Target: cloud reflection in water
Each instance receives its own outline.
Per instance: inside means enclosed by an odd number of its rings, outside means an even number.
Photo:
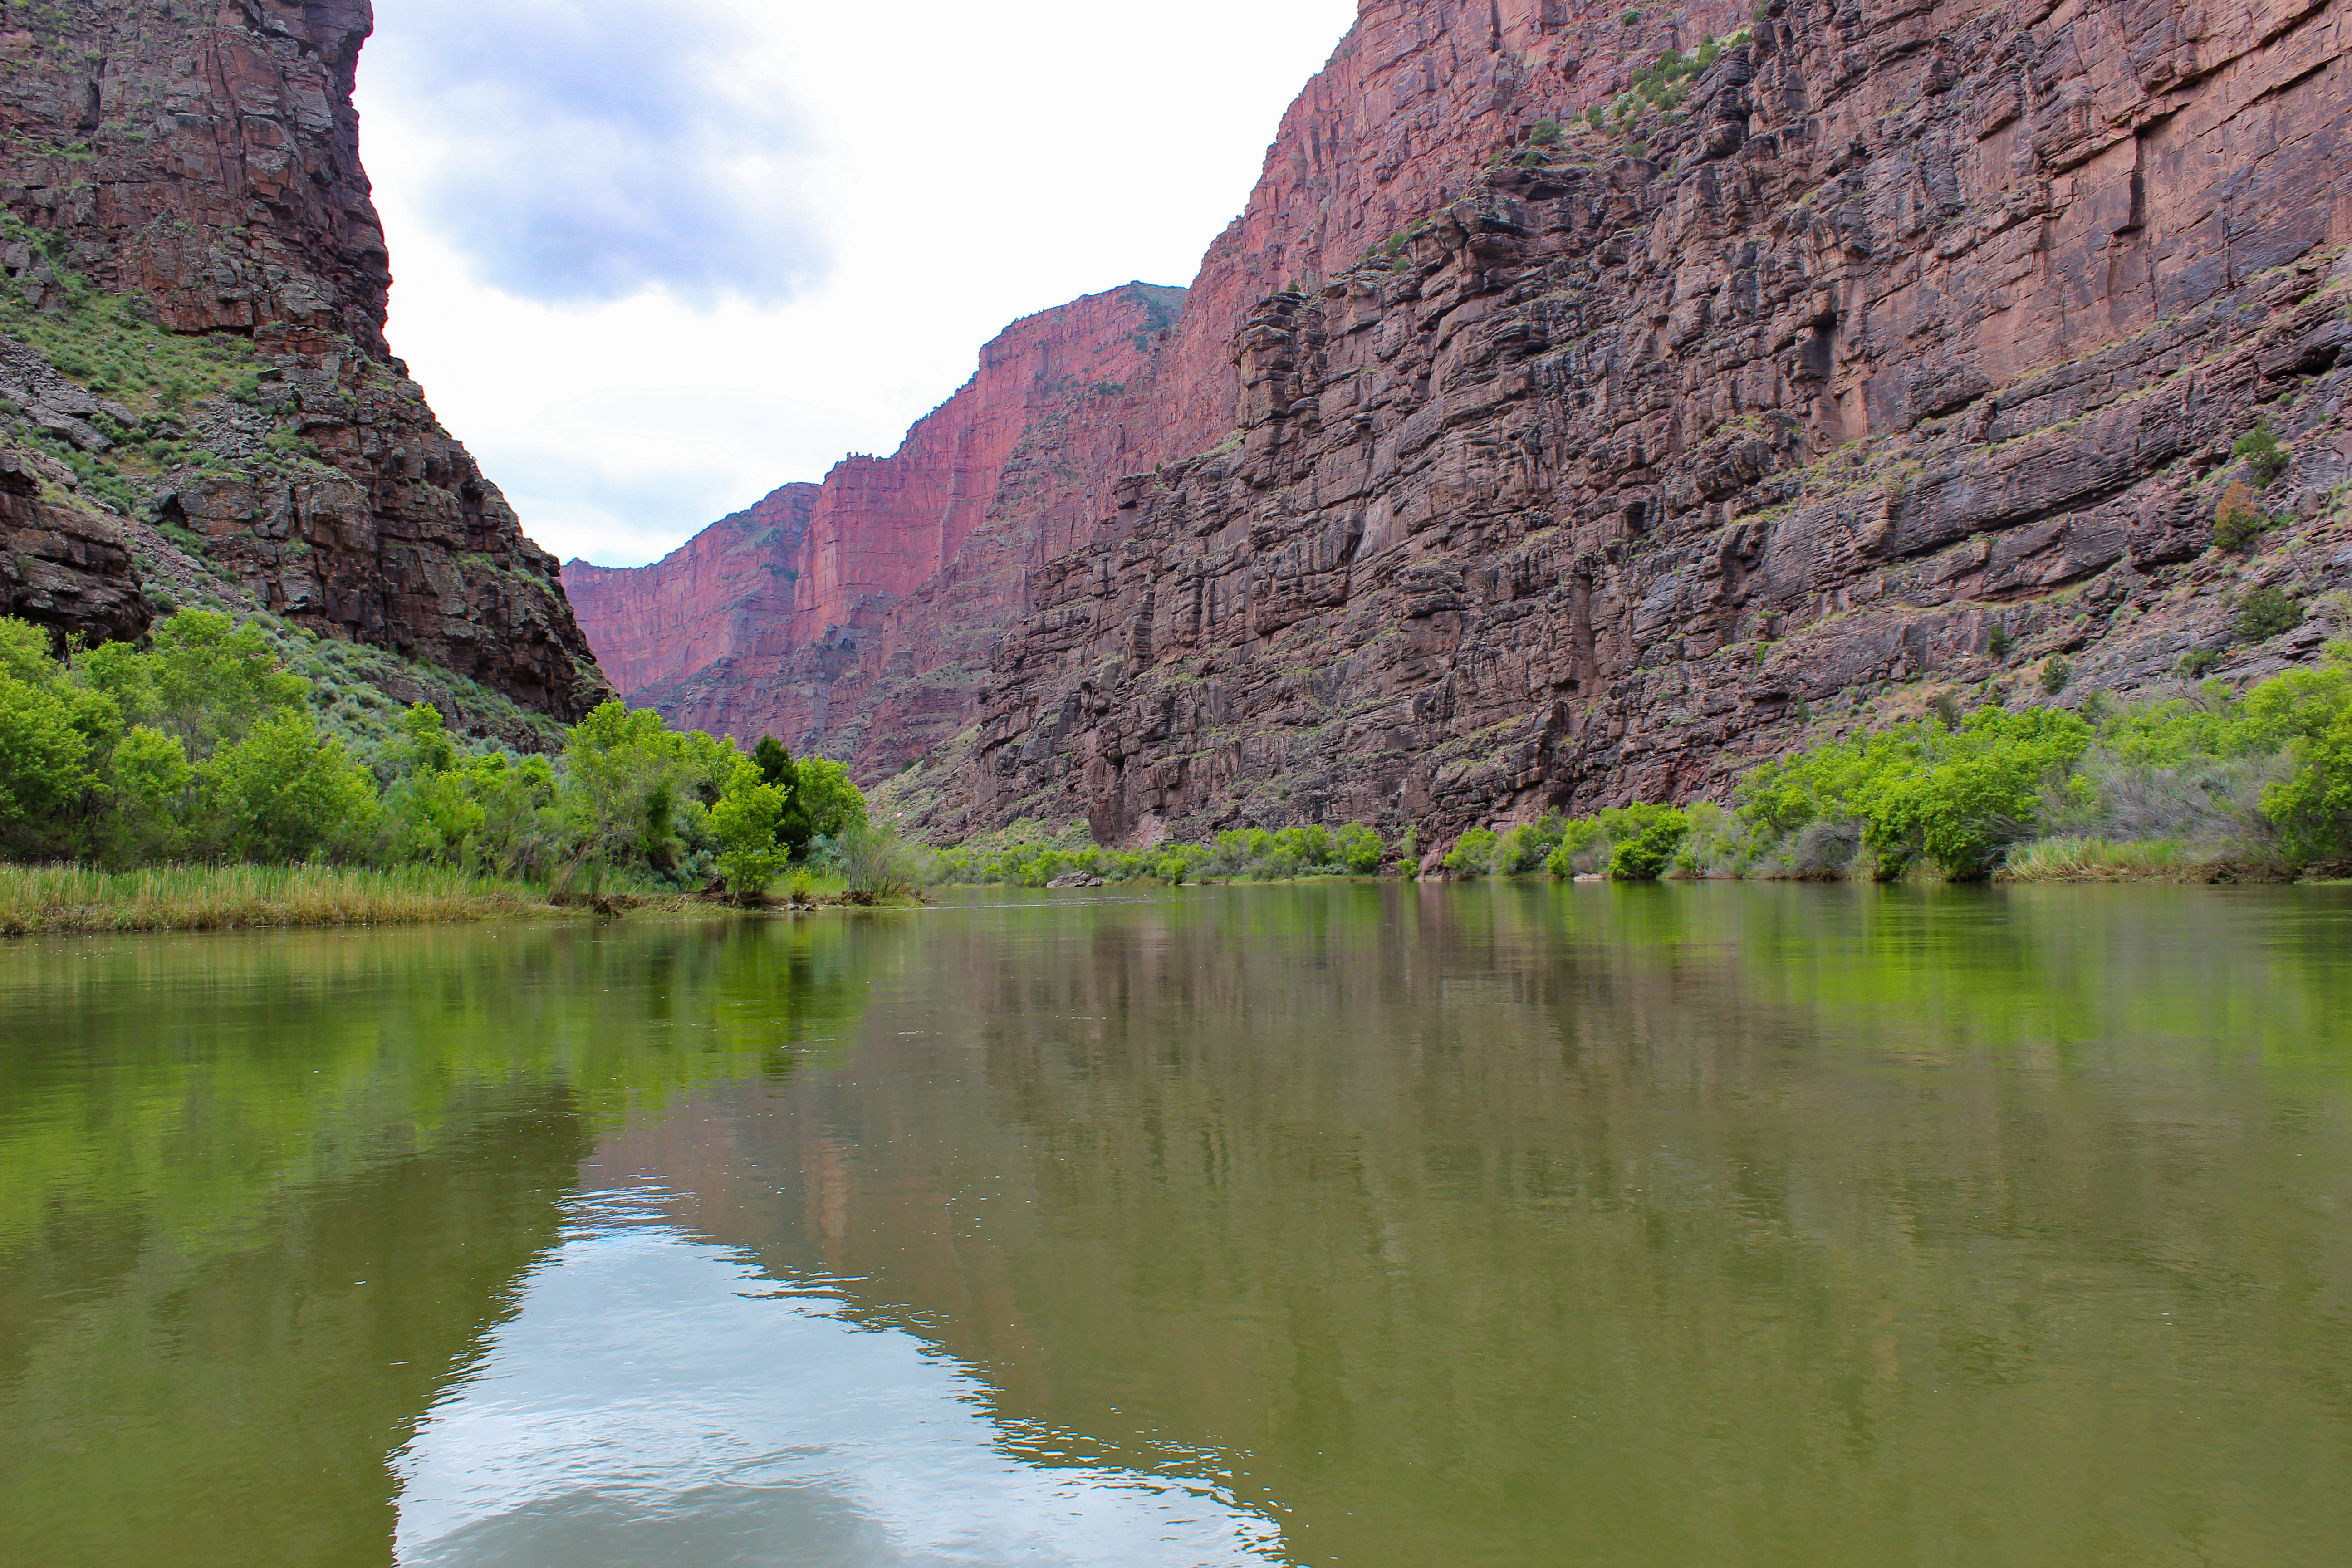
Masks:
[[[1194,1568],[1282,1561],[1278,1530],[1200,1481],[1109,1468],[1029,1465],[1003,1451],[1008,1433],[986,1413],[986,1385],[903,1330],[863,1328],[842,1315],[843,1299],[820,1288],[781,1288],[739,1255],[661,1224],[643,1208],[604,1200],[580,1203],[561,1246],[525,1279],[518,1312],[491,1336],[480,1369],[448,1391],[394,1463],[402,1479],[396,1557],[407,1568],[968,1568],[1107,1563]]]

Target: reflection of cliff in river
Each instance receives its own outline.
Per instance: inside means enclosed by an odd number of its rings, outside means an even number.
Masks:
[[[1354,888],[929,917],[923,962],[892,980],[852,1070],[708,1094],[692,1112],[604,1139],[597,1163],[679,1187],[682,1219],[785,1270],[848,1276],[876,1317],[911,1323],[986,1376],[1045,1450],[1148,1466],[1162,1442],[1227,1453],[1243,1501],[1274,1505],[1299,1562],[1898,1562],[1965,1542],[1959,1561],[2171,1562],[2201,1538],[2226,1562],[2296,1561],[2352,1536],[2352,1505],[2336,1484],[2352,1455],[2352,1374],[2338,1326],[2352,1313],[2347,1085],[2352,1049],[2340,900],[2198,892],[2051,897],[1799,889]]]
[[[858,948],[842,922],[632,929],[625,941],[581,931],[409,931],[115,941],[0,948],[0,1563],[366,1563],[389,1560],[394,1484],[384,1460],[511,1306],[517,1276],[556,1238],[559,1209],[597,1131],[701,1081],[790,1074],[814,1037],[838,1037],[855,1015]]]

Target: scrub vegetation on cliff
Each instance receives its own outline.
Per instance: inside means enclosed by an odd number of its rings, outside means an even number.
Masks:
[[[797,760],[771,740],[747,756],[728,741],[667,728],[659,714],[609,700],[553,738],[554,755],[451,735],[440,708],[419,701],[402,708],[339,679],[338,645],[209,610],[184,609],[160,623],[142,644],[70,645],[59,658],[43,627],[0,617],[0,859],[20,862],[0,886],[0,931],[423,919],[509,910],[518,901],[691,892],[721,879],[739,901],[759,898],[789,868],[803,900],[824,880],[866,902],[903,889],[893,851],[868,828],[866,804],[841,764],[820,757]]]
[[[2101,698],[2076,711],[2045,705],[1964,709],[1950,691],[1930,705],[1930,714],[1833,739],[1756,765],[1733,786],[1731,805],[1641,803],[1574,818],[1556,812],[1499,830],[1477,826],[1462,834],[1437,864],[1450,877],[1522,876],[1646,880],[1675,875],[1797,879],[2090,879],[2282,877],[2352,861],[2352,644],[2337,644],[2316,668],[2292,668],[2240,692],[2211,680],[2189,696],[2124,707]],[[1417,832],[1391,846],[1366,825],[1226,830],[1209,842],[1121,850],[1097,847],[1077,823],[1059,835],[1026,821],[936,857],[938,879],[1045,885],[1058,881],[1265,879],[1419,870]]]

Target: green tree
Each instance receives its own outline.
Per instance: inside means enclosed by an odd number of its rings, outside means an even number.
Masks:
[[[0,670],[0,830],[14,839],[26,833],[37,838],[45,837],[90,782],[85,765],[90,741],[78,723],[74,704],[54,684],[36,684]]]
[[[189,820],[194,814],[195,773],[180,739],[146,725],[133,725],[117,742],[107,766],[110,795],[104,856],[118,864],[133,865],[173,859],[184,853],[189,840]]]
[[[2302,626],[2305,612],[2292,596],[2273,585],[2262,585],[2248,589],[2240,600],[2233,627],[2241,637],[2249,642],[2263,642]]]
[[[639,863],[659,871],[674,868],[684,847],[680,827],[681,805],[695,779],[681,737],[667,730],[658,711],[630,709],[617,700],[607,700],[572,729],[563,752],[566,767],[563,799],[573,824],[574,858],[601,865]]]
[[[804,858],[816,831],[799,793],[799,769],[788,749],[772,735],[763,735],[754,747],[751,755],[766,784],[782,788],[786,793],[786,805],[777,826],[777,841],[786,847],[793,858]]]
[[[1351,823],[1341,827],[1335,837],[1334,849],[1338,860],[1346,870],[1356,875],[1376,875],[1384,856],[1384,847],[1379,834],[1369,826]]]
[[[210,789],[215,818],[212,842],[225,857],[259,861],[289,861],[342,850],[373,831],[378,804],[373,780],[349,758],[340,742],[320,736],[308,713],[282,713],[259,721],[244,739],[221,749],[199,771]]]
[[[1493,868],[1494,855],[1498,843],[1497,836],[1489,829],[1478,826],[1464,833],[1444,858],[1443,867],[1447,871],[1465,878],[1474,878],[1488,873]]]
[[[867,805],[844,764],[824,757],[803,757],[797,763],[796,801],[806,813],[814,835],[837,839],[852,829],[868,826]]]
[[[787,861],[789,853],[779,841],[779,827],[791,801],[791,791],[783,784],[769,782],[767,772],[756,756],[740,762],[710,814],[712,826],[722,847],[719,858],[719,871],[739,903],[759,895]]]
[[[182,738],[193,757],[203,760],[222,745],[236,742],[262,720],[299,709],[309,692],[304,679],[283,669],[261,626],[250,621],[240,626],[220,613],[185,608],[153,628],[152,654],[91,660],[126,686],[121,705],[127,717],[145,717],[151,700],[163,729]]]
[[[1635,834],[1616,843],[1609,860],[1608,874],[1612,880],[1656,880],[1673,863],[1691,828],[1687,816],[1682,811],[1669,808],[1661,810]]]

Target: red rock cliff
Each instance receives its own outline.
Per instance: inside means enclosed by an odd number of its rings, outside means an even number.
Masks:
[[[1695,52],[1708,37],[1727,37],[1748,23],[1750,0],[1704,0],[1675,6],[1599,5],[1570,0],[1362,0],[1357,23],[1284,116],[1245,211],[1209,247],[1194,281],[1157,421],[1174,458],[1212,447],[1234,426],[1237,390],[1232,337],[1258,301],[1286,287],[1318,288],[1444,205],[1471,183],[1496,148],[1514,143],[1542,117],[1567,118],[1624,89],[1631,75],[1670,48]]]
[[[2352,530],[2331,488],[2352,474],[2339,359],[2352,207],[2341,152],[2352,114],[2340,0],[2097,5],[2077,0],[1794,1],[1674,7],[1375,0],[1286,118],[1246,212],[1210,249],[1174,331],[1111,398],[1076,401],[1032,424],[983,521],[932,580],[827,608],[822,636],[767,667],[712,666],[666,690],[663,704],[689,720],[741,717],[852,758],[868,780],[926,758],[898,797],[940,837],[1025,816],[1085,816],[1111,841],[1307,819],[1421,825],[1424,842],[1555,806],[1718,794],[1746,763],[1918,701],[1928,679],[2017,700],[2052,658],[2073,661],[2073,692],[2164,689],[2191,648],[2247,675],[2313,654],[2328,625],[2230,653],[2232,595],[2261,583],[2322,606],[2352,578]],[[2263,505],[2284,521],[2251,558],[2211,549],[2214,499],[2258,416],[2288,437],[2294,462]],[[917,556],[897,544],[854,566],[859,530],[844,526],[842,576],[900,572]],[[1656,71],[1754,19],[1753,39]]]
[[[18,331],[47,347],[0,335],[0,442],[70,457],[89,478],[74,502],[92,562],[110,561],[100,542],[131,539],[134,555],[216,581],[207,592],[436,664],[557,716],[572,717],[606,692],[557,581],[556,563],[526,538],[506,500],[438,422],[383,339],[389,264],[359,151],[351,88],[373,15],[365,0],[239,0],[186,7],[153,0],[58,0],[42,5],[0,5],[0,268]],[[8,589],[11,606],[68,626],[78,603],[115,592],[96,577],[85,595],[63,580],[73,552],[45,544],[30,553],[49,564]],[[205,345],[168,388],[146,379],[161,354],[148,327]],[[204,542],[194,554],[179,550],[183,528]]]
[[[2346,405],[2352,88],[2342,5],[2291,0],[2230,7],[2001,0],[1908,6],[1771,0],[1749,44],[1725,52],[1678,100],[1571,130],[1482,173],[1399,251],[1265,297],[1233,337],[1243,439],[1139,480],[1121,521],[1032,578],[1032,612],[999,648],[972,749],[948,756],[919,798],[942,835],[1024,815],[1087,817],[1107,841],[1307,819],[1421,825],[1425,842],[1547,809],[1719,794],[1747,763],[1925,701],[1929,681],[1974,701],[2023,701],[2063,657],[2065,691],[2172,689],[2191,649],[2243,676],[2312,656],[2343,614],[2259,645],[2236,641],[2228,607],[2256,584],[2324,609],[2352,579],[2352,525],[2335,490],[2352,472]],[[2251,475],[2231,444],[2266,416],[2293,455],[2260,501],[2276,529],[2250,557],[2212,548],[2222,485]],[[1475,50],[1472,34],[1423,41],[1441,55]]]
[[[855,456],[835,466],[808,504],[805,524],[751,532],[732,518],[648,567],[614,572],[574,561],[564,571],[588,634],[631,697],[657,704],[677,721],[746,738],[774,731],[800,746],[875,732],[877,745],[920,748],[920,742],[885,715],[877,729],[871,704],[937,710],[939,701],[905,686],[908,675],[948,685],[986,663],[997,634],[1019,614],[1027,571],[1088,537],[1094,519],[1109,510],[1109,479],[1156,457],[1134,437],[1156,384],[1154,370],[1182,302],[1181,290],[1133,283],[1021,320],[984,347],[974,376],[885,458]]]
[[[1017,323],[986,350],[975,380],[916,428],[890,459],[852,458],[828,478],[808,550],[787,562],[801,592],[789,630],[751,651],[624,687],[683,721],[745,734],[768,730],[855,757],[867,777],[917,756],[966,721],[995,636],[1024,608],[1027,569],[1090,541],[1125,514],[1103,501],[1116,479],[1217,446],[1238,418],[1232,337],[1259,300],[1286,282],[1335,276],[1437,207],[1544,114],[1566,114],[1623,87],[1631,71],[1668,47],[1689,47],[1740,24],[1746,10],[1729,2],[1654,8],[1629,25],[1624,11],[1539,0],[1374,1],[1285,118],[1246,210],[1209,249],[1180,319],[1170,325],[1174,289],[1135,319],[1131,290],[1094,296]],[[583,612],[583,626],[609,665],[664,631],[635,623],[637,605],[672,603],[661,595]],[[674,557],[646,571],[690,576],[691,561]],[[565,572],[577,595],[596,593],[578,563]],[[725,619],[736,613],[712,603],[695,615]]]
[[[600,666],[620,692],[630,698],[723,660],[788,653],[793,626],[795,582],[820,491],[816,484],[792,483],[779,488],[751,507],[712,524],[657,563],[637,568],[603,568],[576,558],[562,566],[562,583],[583,630],[596,647]]]

